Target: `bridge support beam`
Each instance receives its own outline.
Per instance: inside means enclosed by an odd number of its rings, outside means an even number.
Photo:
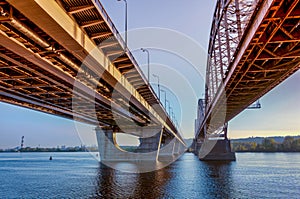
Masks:
[[[176,139],[171,137],[167,137],[166,139],[165,137],[164,143],[161,144],[161,147],[159,151],[159,160],[162,161],[172,159],[174,158],[174,154],[173,153],[174,147],[176,140]]]
[[[96,130],[96,134],[98,145],[98,149],[101,159],[101,161],[109,161],[118,160],[119,157],[117,157],[115,152],[117,151],[115,143],[115,136],[116,136],[112,129],[105,129],[98,127],[94,130]]]
[[[160,133],[157,133],[157,134],[151,137],[143,138],[139,138],[140,144],[137,150],[137,152],[142,153],[147,153],[158,150],[160,142]]]
[[[226,122],[223,127],[222,133],[218,136],[217,137],[206,135],[205,139],[195,139],[194,147],[195,149],[195,153],[199,158],[200,160],[207,161],[234,161],[236,160],[235,153],[231,151],[231,146],[230,141],[227,136],[228,125]]]
[[[196,155],[197,155],[198,157],[199,153],[202,143],[202,141],[197,139],[194,139],[192,144],[191,147],[191,152],[192,152]]]
[[[198,155],[199,159],[205,161],[234,161],[236,160],[235,153],[231,151],[231,149],[230,140],[226,139],[222,140],[210,140],[206,139],[203,143],[197,155]]]
[[[173,154],[174,156],[178,156],[184,153],[187,148],[179,141],[177,140],[175,140],[173,147]]]
[[[178,154],[179,156],[179,143],[175,141],[174,145],[173,146],[173,155],[177,156]]]
[[[124,150],[117,144],[116,139],[116,133],[110,128],[104,128],[96,127],[96,133],[98,145],[99,155],[100,153],[101,162],[122,161],[151,161],[156,162],[158,158],[160,144],[161,142],[161,132],[160,132],[153,136],[148,138],[140,138],[141,143],[136,152],[129,152]]]

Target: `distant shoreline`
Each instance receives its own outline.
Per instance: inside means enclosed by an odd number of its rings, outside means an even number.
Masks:
[[[59,153],[80,152],[98,152],[98,150],[88,151],[90,150],[80,151],[8,151],[0,150],[0,153],[48,153],[55,152]],[[239,153],[300,153],[300,151],[234,151],[232,152]],[[192,152],[186,151],[186,153],[190,153]]]
[[[66,153],[73,152],[99,152],[97,151],[21,151],[23,152],[17,151],[0,151],[0,153],[48,153],[55,152],[60,153],[64,153],[68,152]]]
[[[35,148],[28,147],[21,149],[17,148],[9,149],[0,149],[0,153],[6,152],[15,153],[22,152],[20,153],[35,152],[90,152],[88,151],[97,152],[98,150],[98,148],[94,147],[76,147],[58,148]]]
[[[239,153],[300,153],[300,151],[234,151],[232,152]]]
[[[300,151],[233,151],[231,152],[240,153],[300,153]],[[194,152],[186,151],[186,153],[192,153]]]

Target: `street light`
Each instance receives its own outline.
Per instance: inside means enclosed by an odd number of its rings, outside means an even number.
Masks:
[[[167,104],[168,102],[169,109],[169,113],[167,112],[170,116],[170,111],[171,109],[169,100],[166,100]],[[166,109],[167,111],[167,106]]]
[[[172,117],[173,112],[173,108],[169,106],[169,116],[171,120],[173,120]],[[169,104],[170,106],[170,103]],[[171,112],[171,110],[172,110],[172,111]]]
[[[161,92],[162,92],[166,93],[164,94],[165,98],[165,108],[167,111],[166,101],[167,103],[167,92],[166,91],[162,89]]]
[[[127,47],[128,43],[127,45],[128,39],[128,9],[127,0],[117,0],[117,1],[121,2],[119,1],[124,1],[125,3],[125,47],[124,51],[126,52],[127,51]]]
[[[141,48],[142,51],[147,53],[148,57],[148,76],[147,74],[148,79],[146,80],[148,80],[148,84],[149,84],[150,78],[150,54],[148,50],[143,48]]]
[[[160,101],[160,85],[159,76],[154,74],[153,73],[153,77],[157,78],[158,80],[158,95]]]

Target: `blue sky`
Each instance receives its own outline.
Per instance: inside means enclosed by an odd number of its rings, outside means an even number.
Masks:
[[[202,97],[203,93],[203,78],[196,73],[204,70],[206,66],[206,62],[200,54],[206,52],[215,1],[209,0],[162,0],[127,0],[129,14],[128,18],[129,36],[129,46],[133,51],[134,55],[140,64],[145,74],[147,73],[146,68],[146,55],[137,49],[141,47],[149,47],[151,54],[151,74],[155,73],[160,76],[161,83],[168,92],[168,98],[172,105],[177,119],[181,124],[181,129],[186,137],[192,137],[194,132],[194,121],[196,114],[196,108],[197,98]],[[0,148],[13,147],[19,145],[21,136],[25,135],[25,144],[31,146],[46,146],[91,144],[96,142],[92,126],[81,125],[76,128],[85,128],[79,132],[80,139],[73,121],[22,108],[0,103]],[[229,137],[235,138],[240,137],[282,135],[296,135],[300,134],[300,124],[299,120],[300,104],[300,94],[297,86],[300,81],[300,74],[299,72],[294,75],[261,99],[262,109],[258,110],[246,110],[230,122],[229,127]],[[188,39],[193,43],[203,48],[203,52],[199,52],[199,57],[200,63],[193,66],[181,57],[166,51],[162,51],[152,46],[138,46],[141,45],[146,45],[148,40],[152,43],[150,34],[136,40],[137,29],[144,30],[150,27],[169,29],[171,32],[170,41],[175,38],[174,43],[181,46],[183,50],[186,46],[180,44],[171,31],[177,31],[177,36],[181,35],[183,39]],[[124,2],[108,0],[102,0],[102,2],[113,21],[120,32],[124,31]],[[182,92],[190,86],[192,94],[185,96]],[[152,77],[151,81],[155,90],[157,85],[155,83],[157,80]],[[162,39],[157,43],[162,43],[168,39]],[[163,94],[162,95],[162,101],[164,101]]]

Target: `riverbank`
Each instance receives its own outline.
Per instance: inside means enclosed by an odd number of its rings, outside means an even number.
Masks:
[[[17,148],[11,149],[0,149],[0,153],[6,152],[10,153],[21,152],[56,152],[89,152],[87,151],[97,152],[98,150],[98,148],[96,147],[85,147],[81,146],[83,147],[76,147],[58,148],[42,148],[38,147],[34,148],[28,147],[21,149]]]

